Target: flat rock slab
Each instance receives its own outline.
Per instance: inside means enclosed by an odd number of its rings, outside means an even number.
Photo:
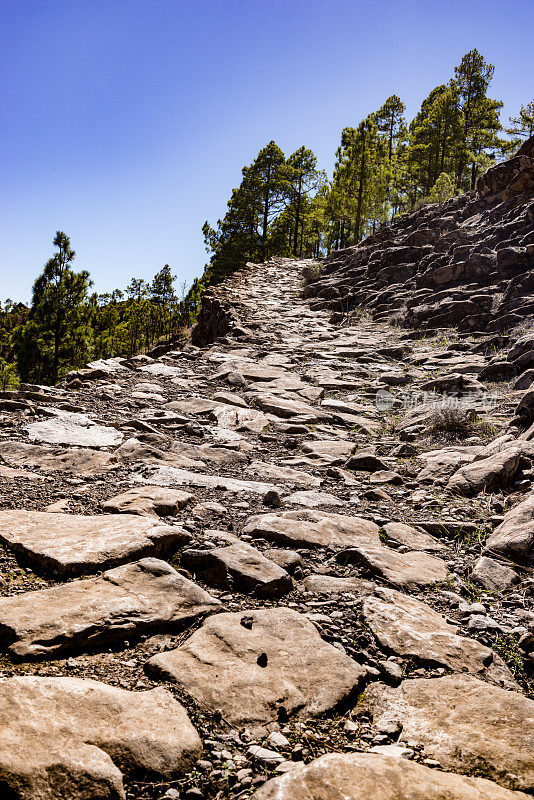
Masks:
[[[153,656],[146,665],[149,673],[174,681],[185,691],[213,711],[217,711],[233,726],[261,730],[269,723],[297,713],[302,718],[318,715],[336,706],[355,692],[366,674],[365,668],[323,640],[312,623],[290,608],[275,608],[213,615],[180,648]]]
[[[356,448],[356,443],[341,439],[334,439],[329,440],[305,441],[302,445],[302,451],[310,457],[319,459],[330,464],[343,464]]]
[[[445,561],[424,551],[412,551],[405,553],[401,553],[380,544],[376,545],[363,544],[339,553],[338,561],[357,563],[375,576],[379,576],[385,581],[398,588],[417,589],[439,582],[445,581],[448,573]]]
[[[199,457],[195,457],[193,447],[193,456],[190,451],[184,452],[164,451],[152,445],[143,443],[135,438],[129,438],[114,451],[113,455],[122,462],[131,463],[140,463],[144,464],[165,463],[169,464],[176,468],[197,469],[201,469],[205,467],[204,462]]]
[[[209,585],[232,588],[236,591],[249,592],[265,597],[278,597],[292,590],[292,581],[286,570],[263,555],[260,551],[244,542],[237,542],[229,546],[205,550],[185,550],[182,555],[181,564],[195,574],[201,575]]]
[[[454,671],[462,672],[466,671],[484,677],[505,681],[510,686],[514,685],[512,675],[506,666],[494,652],[473,639],[458,635],[456,626],[448,623],[443,617],[426,604],[410,596],[391,589],[379,589],[376,597],[368,597],[364,600],[362,611],[365,621],[383,647],[399,656],[442,665]]]
[[[427,757],[438,760],[443,768],[467,774],[481,774],[508,788],[532,793],[534,786],[534,702],[523,695],[497,687],[468,675],[452,675],[441,678],[405,680],[395,689],[377,683],[366,688],[364,707],[372,713],[375,724],[398,723],[402,726],[401,739],[423,745]]]
[[[0,457],[13,467],[27,467],[31,469],[39,469],[41,473],[45,473],[57,471],[82,476],[87,476],[104,472],[117,461],[113,454],[88,448],[72,448],[66,449],[14,441],[0,442]]]
[[[531,559],[534,552],[534,493],[531,493],[527,498],[515,506],[506,513],[502,522],[488,537],[484,550],[484,554],[502,556],[519,561]]]
[[[50,444],[84,447],[106,447],[120,444],[123,438],[123,434],[114,428],[98,424],[84,414],[62,411],[55,416],[39,422],[32,423],[26,427],[30,441],[37,442],[42,442]]]
[[[447,487],[450,491],[469,496],[475,495],[484,490],[490,492],[507,487],[517,472],[521,456],[521,449],[515,446],[462,467],[449,479]]]
[[[308,473],[285,466],[256,460],[254,459],[246,469],[247,474],[250,473],[265,479],[271,480],[280,485],[302,488],[319,487],[322,483],[321,479]]]
[[[243,399],[244,407],[237,404],[231,404],[206,398],[194,397],[189,399],[173,401],[167,404],[166,408],[191,416],[201,416],[206,415],[212,417],[221,428],[233,430],[246,430],[252,432],[259,433],[269,425],[270,420],[263,412],[248,407]]]
[[[347,593],[362,596],[370,594],[375,590],[375,583],[362,579],[351,577],[341,577],[330,575],[313,574],[306,577],[302,582],[305,589],[309,592],[316,594],[342,594]]]
[[[202,751],[201,742],[184,709],[166,689],[160,687],[144,692],[131,692],[88,679],[36,677],[12,678],[0,681],[0,789],[2,796],[26,800],[126,800],[122,776],[139,770],[160,778],[173,778],[192,768]]]
[[[99,577],[76,581],[35,592],[30,592],[0,599],[0,640],[9,653],[18,659],[54,658],[63,653],[104,644],[146,632],[164,628],[182,626],[220,607],[220,602],[175,570],[166,562],[153,558],[146,558],[134,563],[128,564],[106,571]]]
[[[386,524],[383,529],[385,535],[389,542],[395,543],[396,545],[408,547],[412,550],[428,551],[433,552],[446,551],[447,548],[439,541],[429,534],[418,530],[411,526],[404,523],[398,523],[392,522]]]
[[[462,800],[527,800],[527,794],[511,791],[485,779],[441,772],[408,760],[385,755],[366,753],[355,753],[349,754],[331,753],[314,760],[305,766],[298,766],[279,777],[271,779],[253,795],[253,800],[370,800]]]
[[[139,371],[148,374],[168,378],[176,377],[184,374],[184,370],[178,367],[163,363],[153,363],[140,367]]]
[[[378,525],[361,518],[305,509],[300,510],[254,516],[248,520],[243,530],[245,534],[258,537],[284,545],[306,547],[333,547],[337,548],[350,547],[361,543],[380,544]]]
[[[162,525],[151,519],[135,515],[102,515],[90,516],[15,510],[0,512],[0,542],[8,546],[29,563],[37,573],[73,576],[91,572],[145,556],[159,556],[188,542],[191,536],[179,527]]]
[[[302,401],[292,398],[283,397],[279,395],[258,393],[253,392],[246,395],[246,399],[254,403],[257,407],[278,417],[287,418],[298,417],[304,419],[311,424],[322,422],[331,422],[333,417],[329,414]]]
[[[345,506],[346,502],[331,494],[318,491],[308,490],[310,491],[298,491],[284,497],[284,504],[289,505],[296,505],[314,509],[323,507],[334,506]]]
[[[203,487],[213,489],[221,489],[235,493],[248,492],[255,494],[264,494],[270,490],[280,488],[273,484],[262,482],[242,480],[230,477],[197,473],[182,469],[171,467],[160,467],[152,470],[148,470],[145,475],[137,474],[134,479],[144,483],[152,483],[165,486],[174,485],[179,485]]]
[[[192,494],[180,490],[157,486],[147,486],[131,489],[108,500],[101,505],[105,513],[128,513],[156,517],[175,516],[179,510],[185,507],[190,501],[194,499]]]

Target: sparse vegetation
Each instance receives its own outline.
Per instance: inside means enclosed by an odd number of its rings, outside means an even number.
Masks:
[[[430,430],[432,434],[453,434],[457,436],[463,435],[467,435],[473,432],[476,418],[475,413],[456,400],[446,400],[434,407],[430,419]]]

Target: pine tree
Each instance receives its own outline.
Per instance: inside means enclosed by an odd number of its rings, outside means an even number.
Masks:
[[[88,289],[91,284],[88,271],[74,272],[71,267],[75,254],[65,233],[57,231],[52,244],[58,249],[46,264],[42,273],[34,283],[29,320],[19,333],[16,346],[16,354],[19,373],[23,380],[38,380],[52,384],[56,383],[59,376],[73,367],[83,365],[89,358],[92,336]]]
[[[484,57],[475,48],[464,56],[459,66],[454,69],[455,76],[450,83],[451,89],[456,95],[458,108],[461,113],[461,133],[459,140],[456,174],[456,188],[475,189],[480,163],[479,157],[486,155],[493,149],[499,148],[501,140],[496,135],[503,129],[498,116],[503,102],[490,99],[486,94],[494,72],[494,66],[485,61]]]
[[[289,185],[290,185],[289,193],[293,215],[293,233],[292,254],[296,257],[302,254],[301,239],[301,229],[303,222],[303,208],[308,193],[317,189],[320,181],[321,175],[317,169],[317,159],[311,150],[302,146],[287,159]]]
[[[534,99],[525,105],[521,105],[519,114],[515,117],[509,117],[509,127],[505,129],[507,134],[513,137],[513,141],[516,146],[519,145],[522,140],[527,139],[534,135]]]
[[[286,204],[289,187],[288,183],[285,157],[281,149],[271,140],[268,145],[261,150],[250,168],[251,177],[256,184],[256,189],[261,203],[260,218],[261,231],[260,238],[260,259],[265,261],[268,256],[267,242],[269,225],[273,219],[283,208]]]

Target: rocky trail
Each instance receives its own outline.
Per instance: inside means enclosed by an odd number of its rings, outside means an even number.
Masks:
[[[496,381],[486,367],[534,352],[534,331],[496,341],[494,332],[410,331],[361,313],[339,316],[303,297],[303,275],[315,273],[314,263],[277,259],[247,268],[206,296],[192,343],[154,359],[144,356],[96,363],[72,375],[59,387],[25,386],[0,398],[0,645],[0,796],[21,799],[222,800],[360,800],[512,800],[534,795],[534,702],[530,697],[534,660],[534,470],[533,393],[515,381]]]

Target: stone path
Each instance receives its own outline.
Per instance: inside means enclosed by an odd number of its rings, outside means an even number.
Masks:
[[[302,298],[302,271],[311,264],[277,259],[250,267],[206,297],[193,343],[155,359],[145,356],[97,361],[53,389],[28,385],[3,397],[0,418],[0,795],[12,798],[119,798],[131,800],[315,799],[446,800],[513,800],[533,793],[534,711],[528,696],[534,661],[532,443],[508,426],[522,392],[477,380],[494,355],[488,340],[442,331],[424,338],[361,315],[339,326]],[[494,400],[467,434],[439,430],[425,391],[458,389],[474,392],[492,391]]]

